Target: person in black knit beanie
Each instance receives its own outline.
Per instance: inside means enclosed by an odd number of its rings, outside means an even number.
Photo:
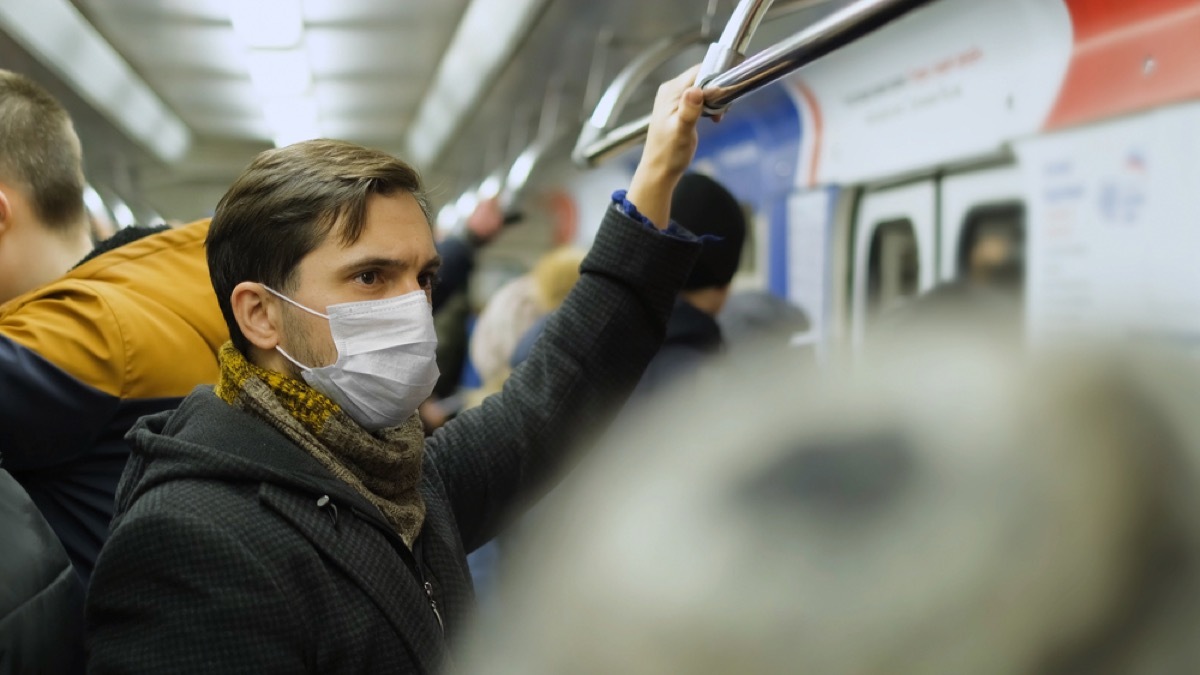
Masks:
[[[715,318],[727,301],[731,282],[738,269],[746,232],[746,217],[741,205],[731,193],[716,181],[702,174],[688,173],[680,181],[672,197],[671,220],[701,238],[704,247],[675,303],[663,344],[640,381],[635,398],[651,394],[677,378],[695,375],[706,360],[722,351],[724,347],[722,335]]]

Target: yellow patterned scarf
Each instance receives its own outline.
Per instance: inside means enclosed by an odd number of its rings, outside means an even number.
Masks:
[[[369,433],[344,413],[338,404],[300,380],[251,364],[229,341],[219,351],[220,377],[215,392],[219,398],[264,420],[308,452],[340,480],[349,485],[377,507],[410,548],[423,523],[426,507],[418,488],[424,447],[423,427],[416,413],[400,426],[381,430],[375,435]]]

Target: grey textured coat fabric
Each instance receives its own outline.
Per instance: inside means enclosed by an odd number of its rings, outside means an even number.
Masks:
[[[376,509],[265,423],[222,402],[207,388],[197,389],[176,412],[146,418],[129,434],[134,450],[122,480],[112,534],[100,556],[87,599],[91,672],[430,673],[439,671],[474,599],[465,554],[489,540],[503,520],[559,466],[567,450],[585,435],[599,430],[627,397],[664,336],[666,317],[699,248],[693,238],[665,236],[610,209],[576,286],[527,362],[515,371],[502,392],[448,424],[427,442],[421,485],[428,512],[413,552],[408,550]]]
[[[72,566],[62,545],[27,493],[5,469],[0,468],[0,571],[0,675],[35,673],[53,674],[78,672],[82,667],[83,611],[83,584]]]

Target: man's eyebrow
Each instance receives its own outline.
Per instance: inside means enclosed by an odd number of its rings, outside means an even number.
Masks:
[[[368,257],[353,261],[341,266],[340,269],[344,274],[367,268],[380,268],[398,270],[406,270],[411,266],[404,261],[392,258],[378,257]],[[440,255],[430,259],[420,268],[424,271],[438,269],[442,264],[442,259]]]

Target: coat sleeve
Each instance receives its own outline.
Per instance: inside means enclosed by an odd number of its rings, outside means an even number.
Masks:
[[[6,549],[0,556],[0,579],[4,585],[0,597],[0,673],[35,672],[77,672],[83,662],[83,586],[59,541],[25,491],[4,469],[0,467],[0,540]]]
[[[296,622],[297,616],[273,571],[242,544],[215,523],[190,514],[160,513],[128,519],[115,530],[98,560],[86,601],[89,657],[88,673],[305,673],[305,635]]]
[[[36,470],[67,461],[91,446],[107,428],[119,404],[126,371],[126,348],[120,329],[103,299],[81,287],[65,289],[53,295],[38,295],[16,306],[6,306],[0,316],[0,445],[5,455],[5,466],[13,471]]]
[[[527,360],[515,370],[502,391],[440,429],[428,443],[430,457],[447,492],[467,551],[486,543],[519,502],[544,486],[544,479],[558,470],[569,450],[591,434],[600,431],[626,399],[663,339],[666,321],[678,291],[689,273],[701,245],[686,231],[675,237],[649,228],[610,207],[590,253],[582,264],[580,279],[560,309],[554,312]]]

